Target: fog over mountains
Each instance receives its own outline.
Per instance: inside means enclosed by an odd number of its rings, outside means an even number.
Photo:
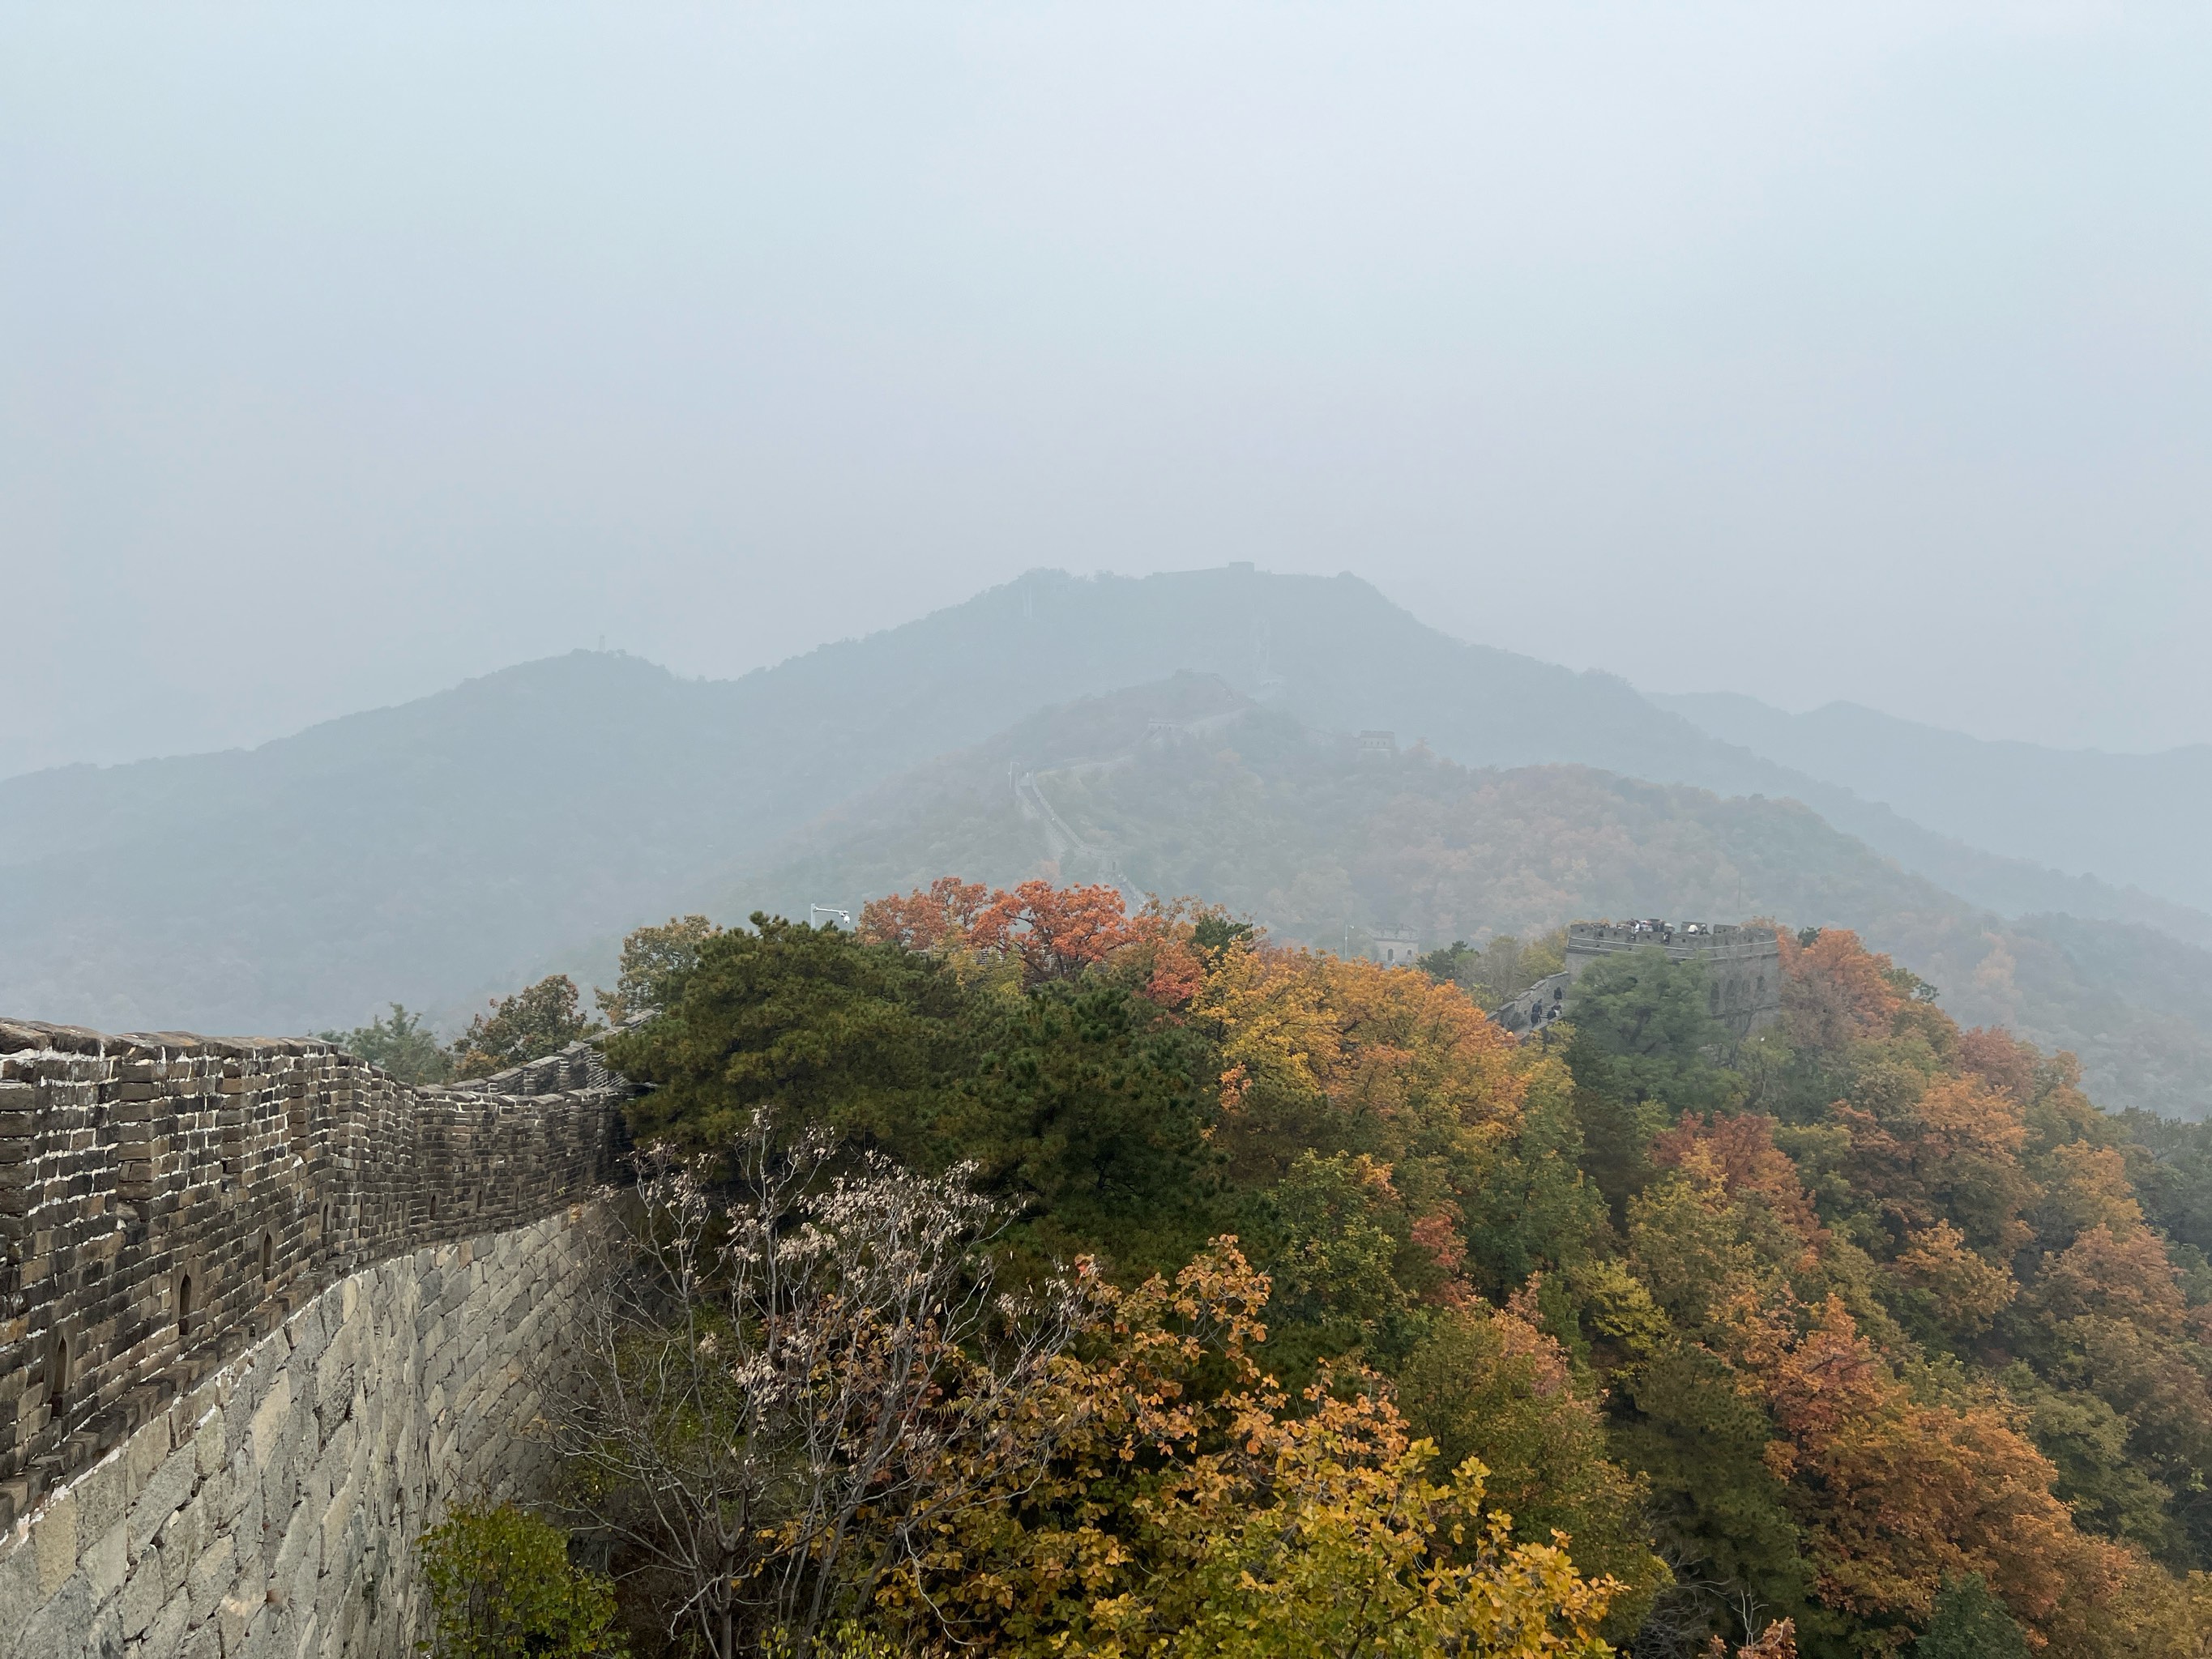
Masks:
[[[2136,886],[2199,908],[2212,907],[2212,871],[2204,856],[2204,826],[2212,815],[2212,745],[2197,744],[2145,755],[2054,749],[2018,742],[1980,740],[1842,702],[1796,715],[1737,694],[1654,695],[1650,701],[1684,715],[1709,734],[1856,793],[1940,833],[2022,860]]]
[[[1400,921],[1469,939],[1595,911],[1765,910],[1796,925],[1853,925],[1945,988],[1956,1012],[2082,1048],[2100,1087],[2193,1113],[2212,1107],[2212,967],[2203,878],[2181,854],[2203,756],[2103,757],[1985,744],[1867,714],[1789,716],[1736,699],[1645,697],[1623,680],[1448,639],[1355,578],[1283,577],[1235,568],[1130,580],[1039,571],[893,630],[824,647],[731,682],[684,681],[635,658],[584,652],[504,670],[416,702],[339,719],[252,750],[34,774],[0,783],[0,1010],[115,1028],[286,1030],[356,1022],[393,997],[444,1015],[554,968],[602,973],[623,931],[680,909],[844,902],[944,870],[995,878],[1105,857],[1128,882],[1233,903],[1296,938]],[[1360,729],[1392,730],[1403,752],[1380,772],[1329,774]],[[1114,764],[1047,781],[1054,825],[1022,775],[1089,759]],[[1198,729],[1146,747],[1152,720]]]

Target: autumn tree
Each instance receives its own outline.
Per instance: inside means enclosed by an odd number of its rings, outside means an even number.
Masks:
[[[1016,970],[1025,987],[1070,981],[1109,962],[1126,963],[1133,970],[1131,981],[1164,1007],[1180,1007],[1199,992],[1208,952],[1253,931],[1213,909],[1182,899],[1165,904],[1153,899],[1132,915],[1119,890],[1104,884],[1060,888],[1034,879],[1007,891],[945,876],[926,889],[870,901],[863,908],[858,932],[864,941],[982,963],[1005,962]]]
[[[1845,929],[1824,929],[1801,939],[1784,930],[1778,936],[1784,969],[1782,999],[1784,1026],[1794,1042],[1817,1051],[1837,1052],[1857,1042],[1888,1036],[1905,997],[1891,978],[1889,960],[1865,950],[1855,934]]]
[[[1489,1508],[1478,1462],[1439,1478],[1431,1446],[1415,1441],[1371,1376],[1351,1370],[1319,1382],[1294,1410],[1257,1366],[1268,1286],[1225,1238],[1172,1279],[1154,1278],[1126,1294],[1105,1289],[1102,1327],[1056,1369],[1057,1395],[1042,1412],[1073,1427],[1001,1504],[969,1507],[943,1549],[886,1595],[918,1632],[940,1621],[946,1645],[988,1653],[1266,1656],[1383,1655],[1597,1656],[1608,1650],[1596,1634],[1614,1586],[1583,1577],[1557,1544],[1513,1542],[1510,1518]]]
[[[1562,1541],[1515,1539],[1511,1517],[1488,1503],[1478,1461],[1442,1474],[1370,1372],[1325,1374],[1294,1407],[1255,1363],[1269,1285],[1224,1238],[1177,1273],[1122,1292],[1084,1269],[1025,1303],[999,1292],[989,1243],[1004,1212],[967,1187],[965,1170],[920,1178],[878,1159],[840,1179],[834,1139],[818,1128],[793,1139],[761,1120],[711,1186],[681,1164],[647,1164],[629,1237],[600,1273],[574,1350],[580,1366],[548,1413],[582,1505],[614,1539],[630,1583],[654,1594],[666,1631],[710,1654],[835,1651],[857,1623],[885,1632],[884,1651],[1152,1656],[1601,1656],[1598,1630],[1616,1586],[1577,1572]]]
[[[1601,1405],[1588,1379],[1578,1381],[1564,1346],[1541,1328],[1535,1286],[1528,1286],[1498,1310],[1478,1306],[1443,1313],[1397,1371],[1398,1404],[1413,1432],[1436,1443],[1440,1467],[1455,1468],[1472,1456],[1486,1468],[1486,1501],[1511,1516],[1515,1538],[1538,1541],[1563,1534],[1578,1571],[1619,1582],[1604,1632],[1617,1642],[1632,1637],[1672,1574],[1653,1552],[1644,1510],[1645,1484],[1611,1459]]]
[[[1133,936],[1123,899],[1117,889],[1104,885],[1079,885],[1061,889],[1042,880],[1029,880],[1009,891],[998,891],[975,916],[967,935],[971,945],[981,951],[1005,954],[1018,963],[1025,985],[1072,979],[1129,944]]]
[[[940,951],[964,947],[993,896],[983,884],[966,883],[953,875],[935,879],[927,889],[874,899],[863,905],[856,930],[863,942],[879,945],[896,945],[913,951]]]
[[[2051,1490],[2056,1472],[1988,1394],[1954,1401],[1917,1400],[1863,1335],[1838,1298],[1832,1297],[1798,1332],[1771,1317],[1753,1335],[1748,1369],[1758,1379],[1784,1441],[1771,1459],[1778,1468],[1802,1475],[1792,1492],[1808,1527],[1822,1600],[1861,1618],[1921,1622],[1931,1616],[1944,1579],[1977,1572],[2025,1622],[2049,1628],[2069,1597],[2082,1607],[2108,1601],[2127,1579],[2120,1552],[2082,1535]]]
[[[568,975],[554,975],[507,998],[492,1000],[452,1046],[459,1077],[480,1077],[551,1054],[596,1034],[604,1028],[580,1010],[579,988]]]
[[[2200,1655],[2211,1611],[2212,1515],[2212,1137],[2113,1119],[2082,1094],[2078,1066],[1996,1031],[1960,1031],[1914,978],[1836,929],[1784,939],[1782,1021],[1741,1043],[1718,1027],[1695,966],[1625,954],[1584,975],[1568,1042],[1519,1045],[1486,1018],[1464,983],[1277,945],[1251,926],[1184,902],[1128,910],[1111,889],[986,890],[951,880],[868,908],[860,938],[770,921],[707,938],[609,1055],[650,1091],[630,1104],[638,1136],[708,1151],[772,1103],[791,1129],[827,1133],[846,1173],[884,1156],[925,1181],[961,1164],[1004,1216],[994,1269],[1036,1285],[1088,1253],[1104,1313],[1030,1394],[1036,1420],[1091,1425],[1030,1460],[1033,1482],[967,1511],[937,1551],[884,1579],[867,1639],[1005,1652],[1126,1653],[1419,1640],[1447,1629],[1460,1593],[1433,1576],[1567,1533],[1569,1561],[1616,1580],[1607,1632],[1653,1655],[1733,1651],[1851,1659],[1910,1652],[1972,1577],[2050,1659]],[[1378,1636],[1319,1591],[1323,1581],[1368,1587],[1403,1626]],[[1468,1452],[1486,1465],[1477,1519],[1450,1475]],[[1207,1238],[1240,1237],[1234,1266]]]
[[[684,979],[697,965],[702,945],[723,930],[705,916],[695,914],[672,919],[665,924],[636,928],[625,938],[620,956],[617,986],[612,991],[595,989],[594,998],[607,1019],[617,1026],[666,1006],[678,993]]]

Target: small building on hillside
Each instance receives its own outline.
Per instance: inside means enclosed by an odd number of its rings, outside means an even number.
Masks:
[[[1358,752],[1360,759],[1389,759],[1397,753],[1395,732],[1384,730],[1365,730],[1358,734]]]
[[[1373,958],[1386,966],[1413,966],[1420,952],[1419,935],[1413,931],[1401,928],[1387,928],[1376,931],[1370,936]]]

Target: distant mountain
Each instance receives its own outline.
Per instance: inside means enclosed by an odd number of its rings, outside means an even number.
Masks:
[[[1137,579],[1034,573],[896,629],[823,647],[732,682],[684,681],[635,658],[582,653],[506,670],[413,703],[337,720],[258,749],[117,767],[63,769],[0,781],[0,1011],[105,1026],[281,1030],[358,1022],[393,996],[443,1013],[554,967],[592,969],[628,927],[722,893],[781,838],[929,758],[981,743],[1042,708],[1197,670],[1232,694],[1322,730],[1383,728],[1470,766],[1566,762],[1731,794],[1793,795],[1981,906],[2148,921],[2185,939],[2212,933],[2212,921],[2139,896],[1981,854],[1705,732],[1609,675],[1579,672],[1446,638],[1356,579],[1278,576],[1234,568]]]
[[[1794,926],[1849,927],[1942,988],[1944,1006],[1966,1024],[2003,1024],[2046,1046],[2076,1051],[2100,1100],[2197,1118],[2212,1113],[2212,954],[2139,927],[2056,916],[2007,921],[1908,872],[1792,800],[1724,799],[1692,787],[1653,785],[1577,766],[1468,769],[1419,749],[1376,756],[1347,733],[1318,732],[1285,712],[1257,707],[1216,678],[1187,676],[1035,714],[969,751],[934,760],[848,803],[788,842],[715,906],[726,917],[758,907],[788,912],[830,896],[848,906],[951,872],[1002,884],[1030,875],[1123,881],[1132,890],[1201,896],[1262,921],[1280,936],[1337,948],[1382,927],[1417,927],[1430,944],[1544,930],[1577,917],[1651,915],[1720,920],[1765,915]]]
[[[1651,702],[1687,718],[1713,737],[1888,807],[1929,829],[1993,852],[2146,890],[2191,907],[2212,907],[2212,862],[2206,860],[2206,825],[2212,821],[2212,745],[2193,745],[2151,755],[2124,755],[1979,739],[1840,702],[1798,715],[1733,693],[1652,696]]]

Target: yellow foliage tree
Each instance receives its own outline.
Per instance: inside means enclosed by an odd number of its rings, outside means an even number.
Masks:
[[[1394,1170],[1408,1159],[1432,1165],[1430,1175],[1402,1170],[1398,1184],[1416,1216],[1437,1215],[1518,1121],[1526,1084],[1514,1044],[1458,988],[1413,973],[1313,951],[1240,943],[1219,955],[1191,1005],[1190,1014],[1215,1033],[1221,1055],[1223,1118],[1216,1139],[1239,1179],[1279,1180],[1307,1150],[1367,1154]],[[1431,1222],[1431,1252],[1449,1259],[1455,1245]]]
[[[1106,1334],[1093,1354],[1062,1360],[1053,1389],[1031,1404],[1038,1455],[1006,1465],[1004,1501],[967,1510],[924,1567],[901,1578],[884,1597],[926,1643],[945,1650],[1125,1659],[1272,1659],[1275,1656],[1600,1656],[1610,1651],[1595,1633],[1616,1586],[1577,1574],[1566,1540],[1514,1545],[1509,1516],[1483,1510],[1483,1468],[1472,1459],[1443,1480],[1432,1479],[1433,1445],[1413,1440],[1373,1375],[1356,1370],[1323,1377],[1296,1414],[1253,1360],[1268,1287],[1226,1237],[1169,1282],[1157,1277],[1124,1296],[1101,1286]]]

